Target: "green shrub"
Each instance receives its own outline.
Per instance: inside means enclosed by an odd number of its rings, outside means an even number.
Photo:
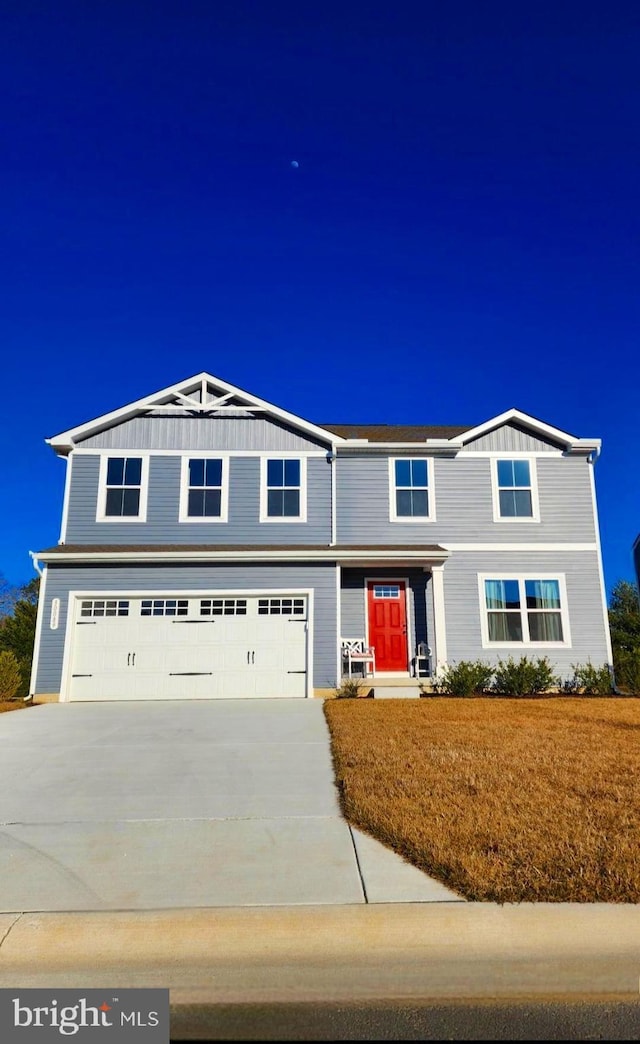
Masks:
[[[7,651],[0,651],[0,701],[6,701],[15,699],[18,694],[22,680],[20,664],[13,652]]]
[[[635,694],[640,694],[640,649],[630,650],[616,649],[614,652],[614,665],[616,686],[624,691]]]
[[[581,692],[587,695],[610,695],[612,691],[612,679],[608,664],[597,667],[588,660],[586,664],[572,664],[574,675],[571,683],[573,692],[577,693]]]
[[[345,677],[341,679],[340,684],[335,690],[335,697],[339,699],[348,698],[358,698],[364,696],[366,687],[361,679]]]
[[[534,695],[552,689],[557,689],[560,685],[560,680],[554,673],[551,665],[547,657],[533,659],[523,656],[517,661],[511,657],[507,660],[499,660],[497,666],[492,687],[493,691],[501,695],[510,695],[519,696]]]
[[[493,668],[482,661],[462,661],[446,667],[434,683],[435,690],[439,693],[462,697],[466,697],[484,692],[489,685],[493,674]]]

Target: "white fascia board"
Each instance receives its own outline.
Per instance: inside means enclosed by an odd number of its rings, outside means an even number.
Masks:
[[[577,439],[570,434],[545,423],[515,408],[512,408],[457,436],[455,440],[464,443],[477,438],[503,424],[514,421],[533,431],[562,443],[569,449],[582,443],[594,443],[599,440],[591,440]]]
[[[343,442],[342,438],[247,392],[206,372],[202,372],[194,376],[124,406],[45,440],[56,451],[62,453],[68,452],[74,445],[77,438],[84,438],[110,427],[155,406],[163,405],[177,395],[193,392],[204,382],[211,384],[223,394],[236,395],[249,407],[259,408],[296,428],[314,436],[330,445]]]
[[[403,560],[420,561],[443,561],[450,556],[447,550],[429,552],[407,547],[381,551],[373,549],[350,551],[330,547],[312,550],[290,549],[279,551],[257,549],[248,551],[238,551],[231,545],[227,551],[149,551],[137,552],[127,551],[43,553],[38,556],[41,561],[49,563],[62,563],[77,562],[88,563],[148,562],[175,562],[186,561],[195,562],[218,561],[236,562],[245,561],[343,561],[374,561],[378,562]]]

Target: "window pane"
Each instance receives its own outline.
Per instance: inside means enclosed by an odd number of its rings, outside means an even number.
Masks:
[[[422,460],[415,460],[411,462],[412,481],[412,485],[422,487],[427,486],[428,482],[427,473],[427,462]]]
[[[300,513],[299,506],[299,490],[288,490],[288,489],[283,492],[283,514],[288,517],[298,517]]]
[[[395,460],[395,481],[397,486],[402,486],[407,487],[411,485],[411,465],[409,460]]]
[[[268,460],[267,465],[267,484],[269,487],[278,486],[283,486],[284,482],[284,461],[280,460]]]
[[[414,490],[410,495],[412,499],[412,513],[413,517],[426,517],[428,514],[428,494],[426,490]]]
[[[396,490],[396,513],[398,517],[411,517],[412,511],[412,495],[410,490]]]
[[[127,458],[126,460],[124,476],[124,484],[130,486],[141,485],[141,472],[142,462],[141,458]]]
[[[559,582],[556,580],[526,580],[525,585],[527,607],[531,609],[560,609],[560,599]]]
[[[508,487],[514,485],[513,461],[503,460],[499,460],[497,464],[498,470],[498,483],[500,487]]]
[[[207,517],[219,517],[221,513],[221,494],[220,490],[207,490],[204,494],[204,515]]]
[[[204,460],[200,459],[189,459],[189,486],[198,486],[200,487],[204,485]]]
[[[512,490],[500,490],[499,496],[500,512],[500,517],[515,517],[516,513],[514,493]]]
[[[520,613],[510,613],[488,612],[488,635],[490,641],[505,642],[515,641],[519,642],[523,641],[521,617]]]
[[[267,511],[268,517],[281,517],[283,514],[283,491],[279,490],[268,490],[268,496]]]
[[[513,462],[514,478],[513,485],[520,487],[530,487],[530,471],[529,462],[525,460],[517,460]]]
[[[123,491],[122,489],[108,489],[106,494],[105,515],[109,517],[122,515]]]
[[[284,485],[290,487],[294,486],[299,487],[300,483],[300,460],[287,460],[283,462],[284,464]]]
[[[140,493],[139,489],[133,488],[123,488],[122,493],[123,499],[122,516],[137,517],[139,513],[139,507]]]
[[[563,637],[561,617],[561,614],[556,612],[533,612],[528,614],[528,622],[531,641],[562,641]]]
[[[124,458],[108,458],[107,475],[107,485],[123,485],[124,467],[125,462]]]
[[[205,474],[207,486],[221,486],[222,482],[222,461],[219,459],[210,459],[206,461],[206,469]]]
[[[485,580],[485,596],[488,609],[519,609],[520,605],[519,588],[518,580]]]
[[[188,497],[188,516],[193,517],[202,517],[204,514],[204,490],[190,490]]]
[[[517,517],[532,517],[532,508],[531,491],[518,489],[513,491],[512,495],[514,502],[514,510]]]

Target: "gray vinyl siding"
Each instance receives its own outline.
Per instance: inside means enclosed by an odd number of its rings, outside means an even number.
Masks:
[[[417,544],[467,542],[528,543],[535,542],[593,542],[596,538],[588,460],[582,456],[536,457],[540,512],[540,522],[494,522],[493,516],[491,469],[494,465],[492,458],[467,456],[433,459],[431,480],[436,518],[433,522],[391,522],[389,516],[389,456],[338,457],[336,486],[337,490],[338,543]]]
[[[601,596],[597,552],[524,552],[455,552],[444,567],[444,590],[448,662],[479,658],[494,664],[499,657],[547,656],[564,678],[572,675],[571,665],[588,661],[598,665],[608,661],[606,633]],[[515,578],[523,574],[553,576],[564,574],[566,579],[568,610],[572,644],[570,648],[523,648],[515,643],[489,649],[482,648],[480,613],[481,609],[478,574],[509,574]]]
[[[191,450],[303,450],[327,448],[327,444],[265,417],[244,416],[222,417],[166,415],[136,417],[85,439],[81,444],[83,448],[105,448],[131,451],[135,449],[142,450],[164,449]]]
[[[528,431],[515,424],[505,424],[466,444],[464,449],[474,451],[522,451],[531,452],[562,448],[557,442],[535,436]]]
[[[331,489],[330,466],[324,457],[307,457],[307,522],[260,523],[260,459],[256,457],[231,457],[229,469],[229,507],[227,523],[179,523],[181,459],[180,455],[150,456],[147,522],[96,522],[100,458],[98,454],[78,454],[73,460],[66,543],[121,544],[183,543],[192,544],[329,544],[331,531]]]
[[[427,624],[427,597],[426,588],[427,574],[422,570],[402,568],[371,568],[365,569],[342,568],[341,576],[341,621],[340,634],[341,638],[364,638],[367,632],[366,613],[367,594],[366,579],[384,579],[407,580],[408,628],[409,657],[414,656],[418,641],[428,641]]]
[[[311,589],[314,593],[313,628],[313,682],[315,687],[335,686],[337,644],[336,567],[332,563],[310,564],[280,564],[212,565],[198,563],[193,565],[170,565],[74,566],[48,567],[37,675],[35,681],[35,693],[60,693],[60,688],[70,590],[104,592],[197,590],[201,591],[232,590]],[[56,597],[61,599],[58,630],[50,630],[51,600]]]

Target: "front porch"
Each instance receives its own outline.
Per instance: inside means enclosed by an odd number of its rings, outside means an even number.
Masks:
[[[429,563],[419,567],[414,562],[368,568],[340,566],[338,660],[340,677],[360,678],[364,684],[392,695],[401,690],[417,694],[431,688],[433,677],[446,658],[442,593],[442,565]]]

